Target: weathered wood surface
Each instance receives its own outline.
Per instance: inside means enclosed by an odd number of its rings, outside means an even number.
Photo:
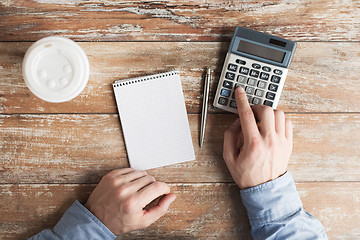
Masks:
[[[359,1],[351,0],[334,1],[330,0],[316,1],[307,0],[287,1],[283,0],[261,1],[214,1],[147,1],[104,1],[96,0],[92,1],[82,0],[63,1],[57,0],[0,0],[0,41],[33,41],[49,35],[60,35],[82,41],[183,41],[210,41],[229,40],[233,32],[235,26],[242,26],[288,38],[297,41],[357,41],[360,37],[360,6]]]
[[[209,183],[193,184],[177,183],[170,185],[171,191],[177,195],[177,200],[172,204],[168,213],[162,218],[147,229],[126,235],[126,239],[175,239],[180,240],[189,239],[250,239],[250,229],[245,210],[241,202],[237,187],[233,184]],[[2,211],[0,218],[0,234],[3,240],[10,239],[24,239],[29,237],[45,228],[53,227],[68,207],[77,199],[84,203],[92,190],[96,186],[92,185],[65,184],[13,185],[0,185],[0,204]],[[322,223],[330,239],[358,239],[359,233],[360,211],[357,207],[360,203],[360,183],[341,183],[325,182],[323,183],[298,183],[297,188],[304,205],[305,210],[316,216]]]
[[[90,59],[91,72],[89,81],[83,92],[73,100],[65,103],[48,103],[34,96],[26,86],[22,77],[21,70],[22,59],[27,49],[32,43],[0,43],[0,112],[5,113],[117,113],[116,106],[111,83],[116,80],[170,70],[175,68],[179,70],[182,76],[182,82],[187,109],[189,113],[197,113],[201,112],[202,76],[204,67],[209,66],[215,70],[215,75],[211,84],[210,97],[210,103],[212,103],[223,62],[229,43],[194,43],[159,42],[137,43],[129,42],[127,43],[79,43]],[[360,42],[355,43],[300,43],[291,66],[280,101],[279,108],[289,112],[360,112],[360,105],[357,100],[360,99],[360,83],[358,73],[360,66]],[[214,107],[210,107],[211,112],[222,112]]]
[[[128,162],[119,120],[117,114],[59,115],[44,115],[0,115],[0,183],[97,183],[106,172],[118,168],[128,167]],[[358,158],[358,152],[360,148],[360,114],[288,114],[294,125],[294,148],[290,163],[290,168],[296,181],[360,181],[360,162]],[[197,160],[152,170],[148,172],[160,180],[170,182],[233,182],[222,159],[223,137],[224,131],[231,123],[235,119],[235,115],[227,114],[209,114],[208,119],[205,143],[202,149],[198,147],[200,114],[188,115]]]

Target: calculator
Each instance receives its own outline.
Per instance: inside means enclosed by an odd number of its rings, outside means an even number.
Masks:
[[[272,107],[274,110],[277,107],[284,84],[288,69],[294,54],[297,43],[278,37],[248,29],[240,27],[236,27],[230,46],[228,50],[222,70],[213,104],[216,107],[230,112],[237,113],[237,107],[235,99],[235,90],[238,86],[244,88],[250,105],[261,104]]]

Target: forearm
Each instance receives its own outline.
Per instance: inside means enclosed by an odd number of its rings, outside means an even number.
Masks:
[[[304,211],[300,198],[298,194],[293,180],[291,174],[288,172],[282,176],[272,181],[262,184],[261,185],[240,191],[243,202],[247,210],[252,232],[253,239],[327,239],[324,229],[320,222],[314,217]]]
[[[112,240],[117,237],[102,223],[89,211],[79,202],[77,200],[64,214],[60,220],[53,229],[48,229],[44,230],[38,234],[30,238],[30,240],[40,240],[51,239],[55,240],[74,239],[107,239]]]

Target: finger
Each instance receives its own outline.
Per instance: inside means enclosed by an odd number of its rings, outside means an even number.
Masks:
[[[235,97],[237,105],[238,112],[240,120],[241,128],[243,132],[245,139],[251,139],[251,137],[258,136],[259,132],[253,112],[249,105],[247,97],[245,92],[243,88],[241,87],[237,87],[235,91]]]
[[[106,176],[110,178],[113,177],[120,175],[126,174],[131,172],[136,171],[132,168],[124,168],[120,169],[117,169],[110,172],[105,175]]]
[[[125,174],[122,173],[118,173],[118,175],[114,175],[110,178],[108,178],[111,183],[112,186],[115,187],[125,184],[129,183],[137,179],[147,175],[148,174],[144,171],[140,171],[134,170]]]
[[[147,175],[147,173],[143,170],[137,170],[126,174],[120,175],[118,176],[120,177],[126,182],[130,182]]]
[[[144,210],[144,216],[146,224],[146,225],[150,225],[164,215],[165,215],[168,209],[172,202],[176,199],[176,195],[172,193],[169,193],[161,198],[157,204],[149,209],[148,211]]]
[[[224,136],[224,138],[223,157],[225,161],[230,161],[235,160],[235,159],[238,155],[239,151],[239,147],[238,144],[241,131],[241,128],[239,119],[236,119],[230,127],[225,131]]]
[[[155,199],[163,195],[168,194],[170,193],[170,189],[168,185],[164,183],[156,181],[139,190],[140,196],[139,204],[143,207],[144,207]]]
[[[290,119],[286,118],[285,121],[285,137],[292,142],[293,140],[293,130],[292,123]]]
[[[145,175],[147,176],[143,176],[129,183],[128,186],[130,192],[137,192],[139,191],[148,185],[156,181],[154,177],[149,175]]]
[[[259,130],[262,135],[266,135],[270,133],[275,133],[275,119],[274,112],[270,107],[262,105],[254,105],[252,108],[253,111],[256,119],[258,121],[257,125]]]
[[[285,115],[283,111],[281,110],[276,110],[274,111],[275,117],[275,131],[283,136],[285,135]]]

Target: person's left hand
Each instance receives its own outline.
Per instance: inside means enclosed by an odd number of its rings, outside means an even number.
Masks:
[[[112,171],[104,176],[98,185],[91,194],[85,206],[111,231],[116,235],[126,233],[135,230],[146,228],[166,213],[171,203],[176,199],[176,195],[170,192],[169,186],[164,183],[156,181],[155,178],[149,175],[144,171],[137,171],[131,168],[126,168]],[[148,210],[144,209],[146,206],[158,197],[162,197],[155,206],[151,206]]]

